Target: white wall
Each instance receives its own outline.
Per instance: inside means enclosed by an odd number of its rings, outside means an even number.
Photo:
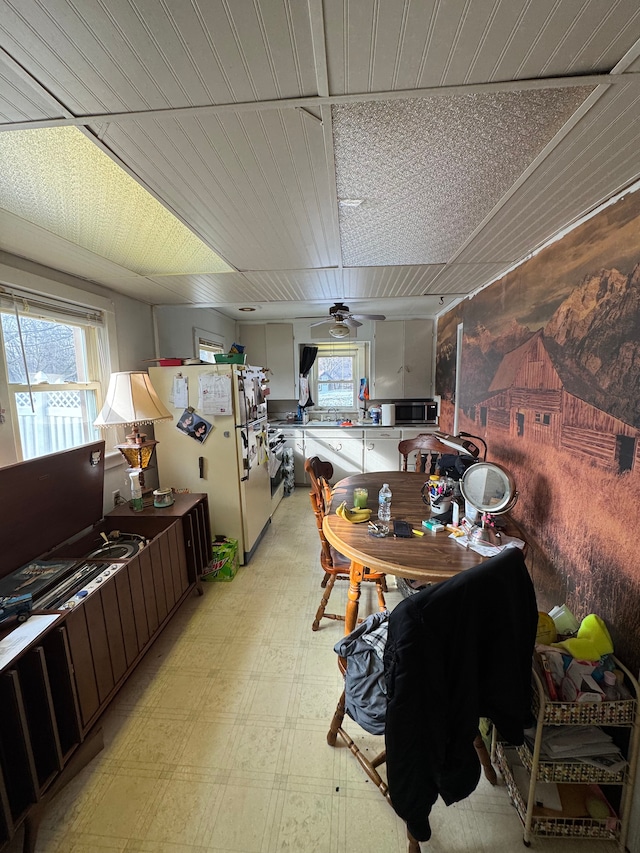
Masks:
[[[187,306],[157,306],[154,310],[156,328],[158,357],[179,357],[184,358],[197,357],[194,347],[194,330],[198,329],[210,335],[221,343],[226,353],[236,340],[237,329],[236,321],[227,317],[212,309],[198,309]]]
[[[87,281],[33,263],[0,251],[0,283],[10,289],[12,285],[47,295],[71,298],[76,294],[79,302],[90,305],[93,294],[108,315],[111,371],[148,369],[145,360],[155,357],[152,308],[148,305]],[[115,431],[106,430],[104,434],[106,449],[106,461],[104,499],[104,511],[112,508],[112,491],[119,488],[124,496],[128,496],[129,482],[125,472],[125,464],[118,452],[111,449],[120,440]],[[15,444],[11,421],[8,416],[5,423],[0,425],[0,466],[16,463]],[[4,367],[0,371],[0,407],[8,409],[8,391],[4,382]],[[152,473],[148,480],[148,485],[155,486]],[[0,350],[0,363],[5,355]]]

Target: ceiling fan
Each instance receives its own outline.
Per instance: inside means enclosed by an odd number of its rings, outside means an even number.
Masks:
[[[348,337],[351,328],[356,328],[362,325],[361,320],[386,320],[385,316],[378,314],[351,314],[348,306],[341,302],[336,302],[329,310],[329,316],[322,320],[310,324],[310,328],[328,323],[333,324],[328,333],[333,337]],[[298,319],[316,319],[311,317],[299,317]]]

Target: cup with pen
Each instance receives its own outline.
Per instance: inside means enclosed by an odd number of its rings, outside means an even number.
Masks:
[[[431,515],[438,518],[445,516],[451,512],[454,490],[451,478],[432,475],[427,482],[423,485],[421,493],[423,502],[430,506]]]

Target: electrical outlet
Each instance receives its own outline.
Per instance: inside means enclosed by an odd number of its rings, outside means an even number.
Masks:
[[[118,506],[120,499],[120,491],[121,490],[117,489],[112,491],[112,499],[113,505],[114,507]]]

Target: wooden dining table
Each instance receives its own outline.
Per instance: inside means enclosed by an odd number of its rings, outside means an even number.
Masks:
[[[357,474],[341,480],[333,487],[331,507],[323,519],[323,531],[330,544],[341,554],[350,559],[350,583],[345,618],[345,634],[352,632],[357,623],[361,581],[366,567],[371,570],[429,583],[445,580],[488,559],[458,543],[447,530],[432,532],[422,526],[422,521],[431,517],[430,506],[422,500],[421,489],[428,477],[423,473],[393,471]],[[392,492],[390,534],[382,539],[370,534],[367,523],[352,523],[335,514],[335,510],[344,499],[349,507],[354,507],[354,488],[366,488],[368,492],[367,507],[372,509],[371,518],[377,522],[378,493],[384,482],[388,483]],[[392,530],[393,519],[407,520],[413,529],[424,532],[424,536],[414,535],[410,538],[394,538]]]
[[[345,618],[345,634],[351,633],[357,624],[360,587],[366,566],[372,570],[429,583],[436,583],[447,579],[488,559],[475,551],[458,543],[446,529],[432,532],[422,527],[422,521],[431,517],[430,506],[422,500],[421,490],[428,477],[423,473],[393,471],[353,475],[338,482],[332,490],[331,506],[323,520],[323,531],[328,541],[337,551],[350,559],[350,583]],[[383,538],[371,536],[367,523],[352,523],[337,515],[335,510],[343,500],[350,507],[354,506],[354,488],[366,488],[368,492],[367,506],[372,509],[371,518],[377,522],[378,492],[384,483],[388,483],[392,492],[390,534]],[[387,783],[377,769],[387,760],[385,751],[372,758],[366,751],[362,751],[342,725],[345,714],[345,694],[343,690],[332,719],[326,742],[334,748],[339,737],[381,793],[390,801]],[[473,742],[486,777],[493,786],[498,778],[480,733]],[[411,527],[425,533],[407,538],[394,538],[392,531],[393,519],[407,520]],[[419,853],[419,843],[409,835],[409,853]],[[346,659],[338,658],[338,665],[344,675],[346,668]],[[518,535],[518,531],[509,524],[506,531]]]

